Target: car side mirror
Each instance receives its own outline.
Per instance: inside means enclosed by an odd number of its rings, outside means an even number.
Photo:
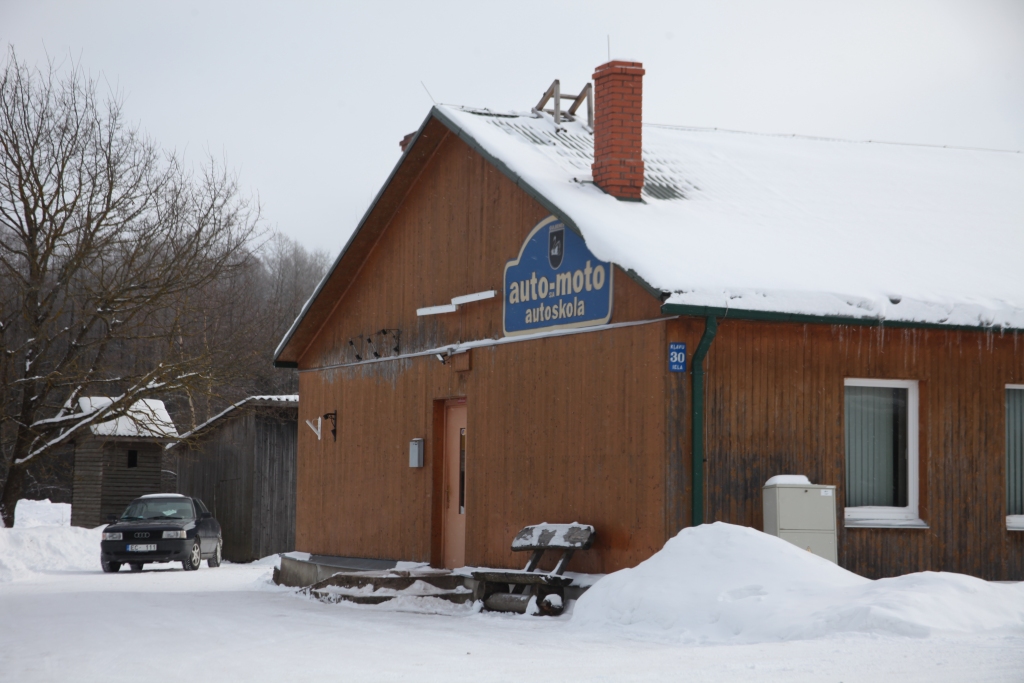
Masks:
[[[213,517],[212,513],[208,512],[201,512],[200,517],[202,519],[208,519]]]
[[[110,514],[112,515],[108,515],[107,520],[108,524],[112,524],[117,522],[118,519],[116,515]]]

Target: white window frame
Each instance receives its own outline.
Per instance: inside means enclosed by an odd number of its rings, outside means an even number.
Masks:
[[[1024,515],[1006,515],[1006,526],[1007,530],[1016,531],[1024,531]],[[1004,389],[1024,390],[1024,384],[1006,384]],[[1004,415],[1006,407],[1005,403],[1006,399],[1004,393]],[[1005,456],[1005,443],[1004,445],[1004,458]],[[1003,504],[1008,504],[1005,500]],[[1004,487],[1004,496],[1005,494],[1005,485]]]
[[[928,528],[927,524],[919,518],[919,382],[915,380],[899,380],[856,378],[845,378],[844,383],[844,482],[846,473],[845,432],[845,387],[851,386],[907,389],[907,484],[908,488],[907,495],[908,505],[904,507],[872,506],[845,507],[845,527],[891,528]]]

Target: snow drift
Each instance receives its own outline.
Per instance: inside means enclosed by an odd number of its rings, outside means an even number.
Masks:
[[[747,527],[716,523],[683,530],[656,554],[636,567],[613,573],[597,582],[575,605],[572,627],[585,630],[617,630],[640,638],[695,643],[744,643],[807,639],[848,632],[877,633],[922,637],[936,631],[969,632],[1004,630],[1024,631],[1024,584],[997,584],[960,574],[927,572],[873,581],[850,572],[782,540]]]
[[[100,571],[100,541],[103,527],[88,529],[69,526],[70,514],[70,505],[38,501],[20,500],[15,510],[15,528],[0,528],[0,582],[8,582],[28,578],[37,573],[61,571]]]
[[[42,526],[70,526],[71,512],[71,505],[66,503],[52,503],[49,499],[39,500],[22,499],[18,501],[15,510],[15,528],[28,528]]]

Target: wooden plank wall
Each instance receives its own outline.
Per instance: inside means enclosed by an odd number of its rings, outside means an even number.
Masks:
[[[356,281],[352,284],[300,360],[300,367],[308,368],[335,363],[354,362],[356,352],[349,342],[385,329],[401,329],[401,352],[431,348],[461,340],[502,337],[501,297],[462,306],[457,314],[417,317],[417,308],[448,303],[455,296],[491,289],[502,292],[505,262],[517,257],[525,237],[538,222],[550,214],[458,138],[448,135],[365,262]],[[640,288],[620,270],[616,268],[613,322],[660,317],[659,301]]]
[[[434,400],[466,396],[472,465],[468,465],[467,562],[512,568],[524,562],[507,549],[515,532],[525,524],[556,520],[594,523],[599,529],[594,551],[578,554],[571,568],[583,571],[609,571],[637,563],[665,542],[664,323],[473,351],[472,370],[460,373],[430,357],[301,374],[296,548],[314,553],[431,561],[432,465],[436,458]],[[500,337],[502,303],[498,298],[463,306],[457,313],[417,318],[416,308],[446,303],[454,296],[491,289],[502,292],[505,261],[516,257],[528,232],[549,213],[456,137],[447,137],[364,264],[359,275],[301,359],[300,369],[355,360],[349,340],[385,328],[400,328],[402,353],[459,341]],[[616,268],[613,322],[659,318],[659,302]],[[320,442],[303,422],[337,409],[339,440],[334,444],[326,426]],[[427,466],[421,470],[408,468],[408,441],[416,437],[428,438]]]
[[[295,488],[296,416],[299,409],[268,406],[242,409],[220,420],[191,448],[180,446],[175,448],[178,492],[202,499],[221,524],[224,544],[224,557],[233,562],[250,562],[271,554],[295,550]]]
[[[665,525],[667,537],[673,536],[692,523],[692,434],[691,430],[693,357],[704,330],[704,320],[700,318],[674,318],[666,323],[665,366],[667,370],[667,345],[673,342],[685,342],[687,351],[687,372],[666,372],[664,376],[665,388],[665,451],[667,472],[665,482]]]
[[[252,462],[256,431],[255,416],[251,411],[239,411],[237,416],[227,417],[202,438],[194,450],[183,446],[177,446],[178,492],[201,499],[215,516],[222,528],[224,558],[234,562],[247,562],[257,558],[252,557],[252,499],[254,467]]]
[[[288,552],[295,549],[295,506],[297,430],[297,408],[272,409],[264,408],[256,413],[256,429],[253,456],[254,474],[253,478],[252,535],[252,559],[262,558],[275,553]]]
[[[177,471],[177,454],[174,448],[170,449],[164,448],[162,452],[161,461],[160,492],[166,492],[171,493],[178,492]]]
[[[584,337],[552,339],[474,351],[467,386],[470,445],[472,449],[475,488],[467,489],[468,504],[481,512],[467,519],[467,562],[487,566],[518,566],[525,560],[507,549],[512,537],[524,526],[544,521],[590,523],[598,530],[594,550],[581,554],[572,566],[576,571],[606,572],[637,564],[661,548],[666,538],[664,518],[666,472],[664,418],[665,327],[663,323],[597,333]]]
[[[708,357],[707,430],[708,518],[762,528],[761,487],[770,476],[781,473],[805,474],[815,483],[836,484],[840,511],[845,501],[844,378],[912,379],[920,381],[920,425],[921,517],[930,525],[928,530],[839,529],[839,557],[841,565],[871,578],[924,570],[958,571],[989,579],[1024,580],[1024,534],[1005,529],[1005,425],[1004,384],[1024,382],[1024,339],[1012,334],[723,321]]]
[[[544,521],[583,522],[597,526],[599,539],[591,551],[577,555],[572,570],[606,572],[634,565],[661,547],[666,533],[662,523],[665,490],[663,362],[664,324],[651,325],[474,350],[472,371],[461,373],[430,358],[333,372],[329,382],[310,372],[300,376],[301,421],[337,408],[339,415],[337,444],[326,430],[320,442],[304,424],[299,436],[298,549],[320,554],[426,561],[437,560],[431,553],[433,467],[440,457],[441,433],[434,423],[434,399],[467,396],[467,563],[512,568],[524,561],[509,550],[511,539],[523,526]],[[425,468],[408,468],[408,441],[418,437],[428,439]],[[577,353],[581,343],[589,347],[586,355]],[[619,365],[633,358],[629,372]]]
[[[100,523],[105,523],[110,515],[120,516],[131,502],[140,496],[160,492],[163,446],[157,443],[115,440],[106,442],[103,446],[103,470],[100,515]],[[131,468],[127,466],[129,450],[135,450],[138,454],[137,467]]]
[[[75,444],[75,460],[73,484],[71,525],[92,528],[106,522],[100,516],[103,469],[103,455],[102,442],[89,438],[79,438]]]

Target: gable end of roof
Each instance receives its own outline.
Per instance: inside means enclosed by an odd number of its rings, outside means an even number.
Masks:
[[[327,318],[350,283],[369,250],[360,248],[367,241],[371,247],[386,228],[407,193],[445,136],[431,122],[439,123],[446,133],[454,134],[559,220],[585,240],[580,228],[560,208],[538,189],[527,182],[503,161],[492,154],[441,108],[434,105],[424,120],[329,270],[307,301],[275,351],[273,365],[280,368],[297,368],[299,358]],[[623,269],[626,274],[659,301],[663,301],[667,293],[652,286],[632,269]],[[373,234],[367,237],[368,228]]]

